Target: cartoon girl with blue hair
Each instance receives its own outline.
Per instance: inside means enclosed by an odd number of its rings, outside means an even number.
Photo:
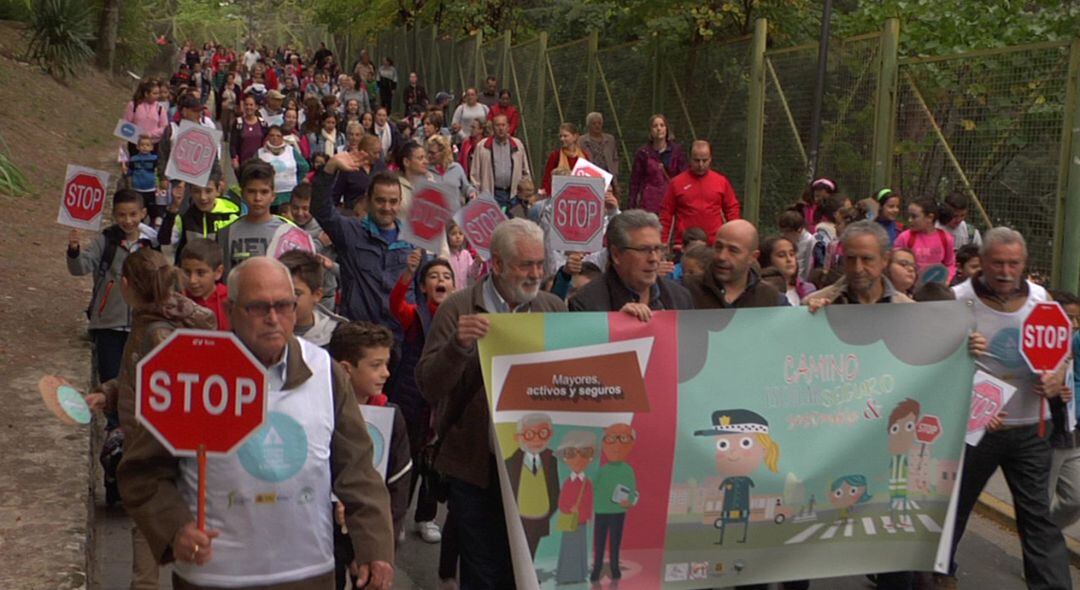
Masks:
[[[868,493],[868,484],[865,476],[858,474],[840,476],[830,485],[829,502],[838,509],[838,521],[849,521],[852,507],[869,502],[873,496]]]

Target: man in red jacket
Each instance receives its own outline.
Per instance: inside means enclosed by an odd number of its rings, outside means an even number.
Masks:
[[[725,222],[740,218],[740,205],[733,188],[725,176],[711,169],[711,148],[708,142],[699,140],[692,143],[689,168],[671,179],[661,206],[660,219],[662,226],[662,236],[666,243],[679,245],[684,231],[690,227],[696,226],[704,230],[709,244],[713,243],[717,232]]]

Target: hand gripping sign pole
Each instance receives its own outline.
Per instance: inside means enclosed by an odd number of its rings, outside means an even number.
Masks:
[[[174,456],[196,456],[198,470],[197,521],[199,530],[205,532],[206,463],[208,454],[229,454],[262,425],[265,419],[267,399],[267,379],[262,365],[232,333],[197,330],[176,330],[137,365],[136,417]]]
[[[1040,375],[1055,372],[1071,354],[1071,344],[1072,338],[1071,323],[1068,316],[1061,305],[1055,302],[1041,302],[1034,307],[1022,324],[1020,342],[1020,352],[1031,370]],[[1045,419],[1046,400],[1044,396],[1040,405],[1039,437],[1045,435]]]

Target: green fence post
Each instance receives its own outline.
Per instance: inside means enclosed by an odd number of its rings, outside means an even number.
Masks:
[[[509,29],[504,33],[500,66],[499,79],[501,88],[510,88],[510,81],[511,73],[510,65],[512,41],[512,35]],[[521,98],[517,95],[516,99],[520,102]]]
[[[891,18],[886,21],[880,41],[880,57],[875,107],[875,122],[872,152],[873,157],[872,190],[876,191],[891,184],[893,163],[893,145],[895,137],[898,85],[898,64],[897,60],[900,25],[899,19]]]
[[[598,57],[599,33],[595,30],[589,34],[588,39],[586,74],[586,81],[587,85],[586,94],[586,114],[596,110],[596,92],[597,70],[596,65]]]
[[[747,115],[747,141],[743,217],[756,225],[759,223],[760,208],[762,193],[762,170],[764,123],[764,107],[766,88],[766,78],[765,57],[768,23],[764,17],[755,21],[751,45],[749,91]]]
[[[478,30],[475,41],[475,46],[473,58],[474,62],[473,76],[474,80],[469,84],[481,88],[483,80],[480,80],[481,73],[484,68],[484,62],[482,45],[484,41],[482,30]]]
[[[543,150],[544,125],[546,118],[547,65],[548,32],[540,32],[539,37],[536,74],[537,78],[537,115],[534,119],[534,127],[536,131],[533,135],[533,145],[529,146],[532,175],[534,179],[539,177],[539,173],[543,171],[543,167],[537,167],[544,155]]]
[[[1054,237],[1053,282],[1061,288],[1076,293],[1080,288],[1080,229],[1080,187],[1080,39],[1072,41],[1066,90],[1065,115],[1063,119],[1058,187],[1059,201],[1059,211],[1055,221]]]

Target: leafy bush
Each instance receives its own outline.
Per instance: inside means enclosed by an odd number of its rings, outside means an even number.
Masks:
[[[5,194],[16,197],[22,196],[28,194],[30,190],[30,185],[24,174],[2,153],[0,153],[0,194]]]
[[[62,78],[72,75],[94,56],[90,44],[94,40],[93,24],[93,14],[88,2],[77,0],[35,0],[31,20],[31,38],[28,50],[30,58],[39,61],[46,70],[55,77]]]

